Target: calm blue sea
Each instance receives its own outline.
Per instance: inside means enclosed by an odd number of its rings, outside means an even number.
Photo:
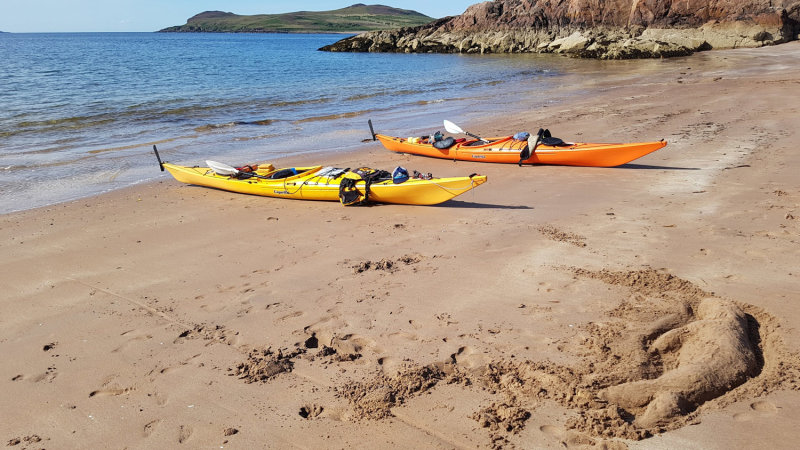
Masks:
[[[88,196],[161,177],[151,149],[157,143],[164,159],[193,166],[211,158],[233,164],[266,160],[295,153],[339,151],[365,145],[360,141],[369,136],[367,119],[371,118],[380,132],[403,135],[440,129],[442,119],[449,119],[469,129],[469,121],[502,111],[512,112],[532,105],[531,98],[546,101],[544,93],[557,84],[567,69],[563,58],[543,58],[530,55],[494,56],[326,53],[316,49],[340,39],[340,35],[244,34],[78,33],[0,35],[0,214]]]

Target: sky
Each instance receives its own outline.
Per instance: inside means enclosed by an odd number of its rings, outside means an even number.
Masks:
[[[123,32],[137,31],[144,32],[156,31],[169,26],[183,25],[189,17],[206,10],[219,10],[244,15],[281,13],[305,10],[316,11],[339,9],[357,3],[386,5],[398,8],[413,10],[435,18],[461,14],[469,6],[482,0],[290,0],[265,1],[249,0],[0,0],[0,31],[11,32]]]

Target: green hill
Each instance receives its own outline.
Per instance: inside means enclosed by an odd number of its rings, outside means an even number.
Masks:
[[[185,25],[169,27],[159,31],[163,32],[261,32],[308,33],[354,32],[380,30],[421,25],[435,20],[415,11],[394,8],[382,5],[373,5],[355,4],[342,9],[327,11],[303,11],[280,14],[242,15],[219,11],[207,11],[196,15],[188,19]]]

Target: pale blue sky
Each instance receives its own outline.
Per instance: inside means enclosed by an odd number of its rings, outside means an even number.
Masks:
[[[441,17],[460,14],[470,5],[481,0],[378,0],[374,1],[344,0],[295,0],[291,1],[221,0],[0,0],[0,31],[13,32],[155,31],[170,26],[184,24],[190,16],[208,10],[219,10],[246,15],[280,13],[304,10],[316,11],[337,9],[357,3],[380,4],[417,11],[432,17]]]

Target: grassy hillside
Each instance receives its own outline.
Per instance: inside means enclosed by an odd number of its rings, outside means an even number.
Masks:
[[[241,15],[218,11],[207,11],[196,15],[189,19],[185,25],[171,27],[160,30],[162,32],[284,32],[288,33],[345,32],[367,31],[389,29],[419,25],[431,22],[433,18],[426,16],[415,11],[399,9],[381,5],[372,5],[356,4],[342,9],[327,11],[304,11],[281,14]]]

